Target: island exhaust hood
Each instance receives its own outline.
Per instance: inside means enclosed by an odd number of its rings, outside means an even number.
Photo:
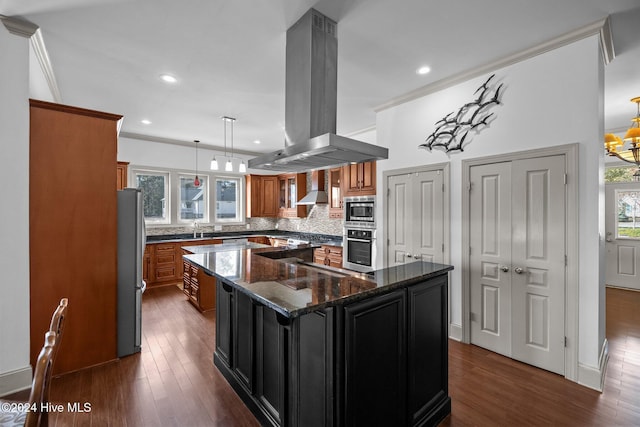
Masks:
[[[248,168],[290,172],[300,172],[388,158],[387,148],[336,135],[337,75],[337,23],[311,8],[286,32],[286,78],[285,101],[285,148],[248,160]]]

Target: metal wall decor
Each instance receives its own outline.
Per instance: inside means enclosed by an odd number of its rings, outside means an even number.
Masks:
[[[500,104],[500,96],[503,85],[502,83],[496,87],[491,85],[491,81],[496,76],[493,74],[473,93],[478,95],[476,99],[463,105],[457,112],[452,112],[448,114],[443,118],[435,123],[436,127],[433,133],[426,138],[425,143],[418,147],[430,149],[434,147],[444,147],[445,151],[448,152],[456,150],[463,151],[463,146],[470,132],[482,125],[487,125],[490,117],[494,114],[487,111],[489,107],[495,104]]]

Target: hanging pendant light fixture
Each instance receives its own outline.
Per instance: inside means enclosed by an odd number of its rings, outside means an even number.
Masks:
[[[226,146],[226,123],[228,122],[230,123],[231,135],[231,157],[227,158],[227,161],[225,167],[225,171],[230,172],[234,171],[233,170],[233,166],[232,161],[234,153],[233,150],[233,126],[235,119],[235,118],[225,116],[224,115],[223,120],[225,123],[225,148]]]
[[[195,187],[199,187],[201,183],[198,176],[198,146],[199,140],[194,140],[195,146],[195,167],[196,173],[194,181],[194,185]]]
[[[637,103],[637,114],[632,120],[633,124],[627,131],[623,139],[611,133],[605,135],[604,147],[609,156],[614,156],[624,161],[635,164],[639,166],[639,170],[636,174],[640,175],[640,97],[631,98],[631,102]],[[630,148],[627,150],[621,150],[625,143],[626,142],[630,142]]]

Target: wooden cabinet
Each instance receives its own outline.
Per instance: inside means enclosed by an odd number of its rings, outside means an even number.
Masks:
[[[129,162],[124,162],[118,161],[117,164],[116,170],[117,182],[116,186],[117,190],[122,190],[128,186],[128,168]]]
[[[273,238],[268,238],[270,243],[269,244],[274,247],[278,247],[287,246],[287,239],[285,238],[275,238],[271,237]]]
[[[342,268],[343,254],[343,248],[338,246],[325,245],[321,245],[321,247],[314,250],[314,263],[321,264],[333,267]]]
[[[306,216],[307,210],[305,205],[298,205],[297,202],[307,194],[306,173],[300,173],[296,174],[270,175],[246,175],[246,213],[248,218],[255,217],[281,217],[285,218],[302,217]]]
[[[152,285],[178,282],[181,278],[181,273],[177,264],[181,263],[179,256],[175,251],[180,248],[180,244],[172,243],[159,243],[152,245],[153,250],[151,260],[151,283]]]
[[[222,239],[207,239],[201,240],[171,242],[147,243],[145,251],[145,256],[143,260],[143,277],[149,287],[175,284],[184,281],[184,264],[182,258],[182,247],[187,246],[191,246],[213,244],[222,244]]]
[[[328,184],[329,213],[329,218],[338,219],[344,217],[343,211],[342,196],[342,167],[329,169]]]
[[[195,306],[198,310],[202,312],[214,309],[216,302],[216,279],[208,275],[188,261],[183,259],[183,291],[188,298],[189,302]],[[185,254],[190,252],[183,251]]]
[[[271,243],[270,239],[266,236],[254,236],[252,237],[248,237],[248,241],[250,242],[268,245],[271,245]]]
[[[255,217],[276,217],[278,214],[278,184],[279,186],[278,177],[274,175],[246,175],[246,205],[247,203],[246,213],[248,218]]]
[[[371,195],[376,195],[376,161],[368,162],[354,164],[350,164],[342,167],[342,183],[343,197],[348,196]]]
[[[49,329],[51,314],[64,296],[69,299],[69,313],[65,326],[65,335],[54,366],[54,375],[74,371],[113,360],[117,358],[117,211],[116,172],[117,124],[122,116],[30,99],[29,195],[30,213],[29,221],[30,305],[30,362],[33,367],[42,346],[43,333]]]
[[[279,207],[278,216],[283,218],[302,217],[306,217],[307,213],[307,209],[306,205],[298,205],[297,202],[305,196],[307,191],[306,180],[306,173],[299,173],[297,174],[288,174],[278,175],[278,205]]]
[[[147,284],[147,285],[151,282],[150,278],[151,264],[151,247],[147,244],[144,251],[143,258],[143,279]]]

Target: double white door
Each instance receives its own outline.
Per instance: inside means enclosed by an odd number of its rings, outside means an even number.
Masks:
[[[560,374],[564,374],[564,358],[565,336],[564,330],[566,242],[565,207],[565,155],[542,157],[471,166],[470,171],[470,236],[471,342],[475,344],[504,355]]]
[[[387,228],[388,232],[387,267],[420,260],[438,263],[444,263],[444,170],[434,170],[408,173],[389,176],[388,181]]]

